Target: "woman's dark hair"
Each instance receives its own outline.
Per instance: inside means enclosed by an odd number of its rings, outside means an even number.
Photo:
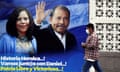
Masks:
[[[32,35],[34,22],[32,17],[30,13],[26,8],[22,7],[18,7],[16,8],[15,8],[9,17],[7,22],[6,29],[7,33],[11,36],[18,37],[18,34],[16,26],[16,22],[21,11],[25,11],[28,15],[29,19],[30,23],[29,21],[29,27],[26,33],[26,38],[27,36],[28,40],[32,40]]]
[[[69,16],[70,19],[70,12],[68,8],[64,6],[60,5],[58,6],[57,6],[54,8],[53,9],[50,15],[52,17],[53,16],[56,9],[59,8],[67,12]]]
[[[92,23],[88,23],[87,28],[92,28],[93,32],[94,30],[94,25]]]

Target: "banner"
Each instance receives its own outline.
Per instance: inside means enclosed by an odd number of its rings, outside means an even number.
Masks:
[[[60,53],[41,53],[34,56],[19,55],[15,54],[2,55],[2,53],[1,52],[0,59],[0,72],[10,72],[8,71],[15,72],[81,72],[84,61],[84,50],[81,46],[81,42],[85,42],[86,37],[87,35],[85,32],[86,26],[89,20],[88,15],[88,0],[43,0],[47,3],[46,4],[45,10],[52,9],[56,6],[59,5],[63,5],[67,7],[70,11],[70,23],[68,28],[69,32],[73,34],[75,37],[77,41],[77,46],[72,51]],[[1,0],[0,3],[0,37],[6,33],[6,23],[9,16],[16,7],[22,6],[28,9],[34,18],[36,17],[35,14],[36,14],[35,5],[37,5],[39,1],[40,0]],[[44,20],[43,25],[44,26],[49,25],[49,16]],[[2,51],[2,47],[0,47],[1,49]],[[9,46],[9,43],[8,44]]]

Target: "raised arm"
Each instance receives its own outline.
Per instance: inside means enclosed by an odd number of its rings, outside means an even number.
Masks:
[[[47,17],[50,12],[50,10],[47,10],[45,13],[45,8],[46,4],[43,0],[42,2],[37,2],[39,3],[35,6],[36,12],[36,16],[35,20],[37,24],[41,24],[41,23],[46,17],[46,15]]]

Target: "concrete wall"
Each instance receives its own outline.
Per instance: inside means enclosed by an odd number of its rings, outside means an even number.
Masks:
[[[103,70],[103,72],[120,72],[120,53],[114,52],[100,52],[100,58],[99,59],[101,66]]]

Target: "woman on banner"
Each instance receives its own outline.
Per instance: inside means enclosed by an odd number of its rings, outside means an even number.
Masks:
[[[30,56],[36,54],[37,50],[37,45],[35,37],[33,37],[33,33],[31,32],[33,32],[34,22],[32,17],[30,13],[26,8],[22,7],[19,7],[17,8],[13,11],[8,19],[6,26],[6,31],[7,33],[2,35],[0,39],[0,53],[5,54],[3,55],[12,54],[12,55],[19,54],[17,55],[21,54],[30,55]]]

